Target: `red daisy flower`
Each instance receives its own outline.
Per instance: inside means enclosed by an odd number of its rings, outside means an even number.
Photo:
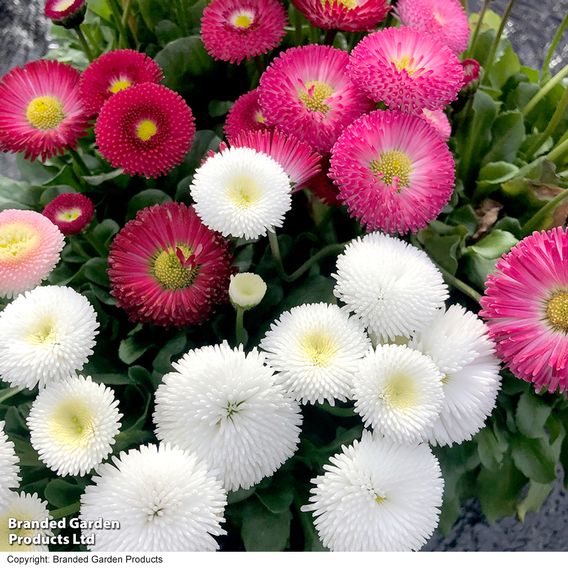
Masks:
[[[91,200],[83,194],[75,193],[66,193],[59,195],[44,208],[43,213],[51,222],[57,226],[64,235],[69,235],[76,234],[83,230],[91,221],[94,213],[94,206]]]
[[[67,27],[74,27],[82,22],[86,11],[86,6],[87,0],[46,0],[44,11],[45,16],[53,21],[53,23]]]
[[[228,138],[235,137],[240,131],[261,130],[265,130],[268,128],[258,100],[258,89],[255,89],[240,96],[234,103],[227,116],[224,128],[225,134]]]

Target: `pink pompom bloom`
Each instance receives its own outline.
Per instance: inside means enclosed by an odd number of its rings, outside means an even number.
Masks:
[[[474,59],[466,59],[462,61],[462,65],[464,73],[464,87],[468,87],[472,83],[479,79],[481,67],[478,61]]]
[[[102,155],[114,168],[121,168],[129,175],[142,175],[146,177],[155,177],[167,173],[182,162],[189,149],[195,133],[194,117],[190,108],[179,94],[161,85],[150,83],[143,83],[118,92],[103,105],[95,126],[96,143]]]
[[[81,23],[83,20],[86,9],[87,0],[46,0],[44,10],[45,16],[53,21],[53,23],[67,27],[73,27]]]
[[[284,9],[278,0],[214,0],[204,9],[201,24],[201,37],[207,51],[213,58],[233,63],[240,63],[244,58],[248,59],[266,53],[280,44],[285,34],[285,28],[287,21]]]
[[[558,389],[561,393],[568,389],[568,231],[559,227],[548,231],[536,232],[524,239],[498,261],[494,272],[488,276],[485,294],[481,300],[483,309],[479,314],[487,320],[490,337],[497,343],[497,353],[515,375],[523,380],[534,383],[537,389],[545,388],[552,392]]]
[[[52,222],[41,214],[33,211],[8,209],[0,212],[0,297],[11,298],[22,292],[30,290],[39,285],[51,272],[59,260],[61,251],[64,245],[64,236]]]
[[[434,36],[450,48],[455,54],[460,54],[467,48],[470,33],[467,13],[459,0],[399,0],[396,7],[396,12],[403,25]]]
[[[389,233],[415,232],[423,228],[438,215],[450,198],[454,188],[455,168],[453,157],[447,145],[442,141],[437,132],[420,117],[399,112],[378,110],[359,119],[347,128],[332,149],[330,176],[339,187],[339,199],[347,205],[349,212],[371,231],[380,230]]]
[[[387,0],[292,0],[293,4],[300,10],[313,25],[323,29],[330,29],[355,32],[372,30],[379,23],[384,20],[391,8]]]
[[[83,230],[91,221],[94,213],[94,206],[91,200],[83,194],[75,193],[66,193],[59,195],[46,206],[43,211],[43,215],[49,219],[65,235],[69,235],[76,234]]]
[[[259,89],[259,98],[262,110],[268,124],[306,141],[321,153],[327,153],[345,127],[362,114],[372,109],[374,105],[358,87],[351,81],[346,72],[349,57],[345,51],[322,45],[309,45],[287,49],[275,59],[261,77]]]
[[[143,209],[118,233],[111,246],[109,257],[111,292],[116,298],[119,306],[127,311],[131,320],[167,327],[179,327],[198,324],[208,318],[216,305],[228,301],[228,292],[230,277],[233,271],[231,267],[232,259],[227,241],[201,223],[193,208],[180,203],[172,202]]]
[[[161,69],[156,62],[145,54],[129,49],[122,49],[105,53],[93,61],[82,74],[80,82],[80,91],[85,106],[90,115],[98,114],[104,103],[113,95],[134,85],[142,83],[160,83],[164,77]]]
[[[252,131],[242,132],[235,137],[228,139],[231,147],[247,147],[267,154],[279,164],[288,176],[295,189],[301,189],[301,185],[320,171],[320,164],[321,156],[317,153],[306,143],[291,135],[287,135],[277,130],[272,131]]]
[[[367,92],[373,100],[384,102],[389,108],[413,112],[426,108],[432,110],[440,109],[454,100],[463,83],[463,68],[457,57],[447,46],[430,36],[409,28],[388,28],[366,36],[354,49],[351,55],[348,71],[354,82]]]
[[[12,152],[24,152],[26,158],[34,160],[40,155],[42,160],[64,152],[69,147],[75,148],[78,139],[85,134],[88,123],[88,118],[79,94],[78,84],[80,75],[78,71],[69,65],[55,61],[39,60],[11,70],[5,75],[0,83],[0,145]]]
[[[431,111],[427,109],[423,109],[420,116],[431,125],[445,142],[450,138],[452,128],[447,116],[443,110],[437,110]]]
[[[235,137],[239,132],[244,131],[257,130],[261,131],[267,129],[266,120],[263,115],[258,99],[258,89],[255,89],[240,96],[234,103],[227,116],[224,128],[225,134],[228,138]]]

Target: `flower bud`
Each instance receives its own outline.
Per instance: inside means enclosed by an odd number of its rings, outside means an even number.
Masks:
[[[256,307],[262,301],[267,289],[267,285],[260,276],[252,273],[240,273],[231,277],[229,288],[229,294],[231,302],[236,308],[240,308],[246,310]]]

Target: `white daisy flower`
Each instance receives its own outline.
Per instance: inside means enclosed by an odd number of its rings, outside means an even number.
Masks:
[[[371,426],[385,436],[401,443],[419,441],[423,432],[435,422],[439,415],[443,404],[444,397],[442,385],[442,375],[430,357],[405,346],[395,345],[381,345],[369,353],[361,363],[355,376],[353,392],[356,412],[361,415],[366,426]]]
[[[371,347],[370,341],[357,319],[349,316],[347,312],[335,305],[320,303],[298,306],[285,313],[273,324],[260,344],[261,348],[265,351],[268,364],[277,371],[276,381],[284,387],[292,397],[305,404],[328,401],[332,406],[335,399],[344,401],[350,396],[354,378],[360,361]]]
[[[0,507],[5,504],[12,494],[12,489],[17,489],[19,485],[19,470],[18,466],[19,460],[16,454],[13,442],[9,440],[4,431],[5,422],[0,421]]]
[[[245,355],[242,348],[234,349],[225,344],[204,347],[190,351],[174,365],[176,371],[165,375],[155,395],[156,405],[154,417],[157,438],[192,452],[209,463],[219,474],[227,491],[248,488],[274,473],[296,450],[299,440],[301,416],[298,406],[274,380],[273,371],[264,364],[264,357],[254,350]]]
[[[119,432],[121,415],[118,410],[118,403],[115,399],[112,389],[96,383],[89,377],[78,376],[66,379],[60,382],[50,384],[41,391],[33,403],[27,421],[31,438],[31,443],[45,464],[59,475],[84,475],[103,461],[111,452],[115,437]]]
[[[67,378],[82,368],[93,351],[98,325],[94,309],[86,298],[71,288],[63,286],[43,286],[20,295],[0,313],[0,378],[15,387],[32,389],[37,385],[43,387],[50,382]]]
[[[91,485],[87,486],[81,500],[80,518],[85,521],[95,521],[101,518],[107,521],[117,521],[120,528],[111,530],[99,529],[84,529],[83,534],[87,536],[95,535],[95,544],[90,546],[90,551],[134,551],[138,552],[153,551],[214,551],[219,547],[214,537],[226,533],[220,526],[224,521],[223,514],[226,503],[226,494],[220,481],[209,471],[205,462],[182,450],[165,445],[149,445],[125,452],[99,467]]]
[[[196,212],[206,226],[227,236],[255,239],[282,225],[285,213],[291,208],[291,187],[290,180],[280,165],[268,155],[250,148],[227,148],[209,158],[196,171],[190,189]]]
[[[251,309],[257,306],[262,300],[267,290],[267,286],[263,279],[258,275],[253,273],[241,273],[231,276],[229,288],[229,295],[231,303],[235,306],[245,310]]]
[[[316,485],[311,489],[310,504],[303,507],[303,511],[313,511],[315,525],[322,543],[333,551],[408,551],[420,549],[432,534],[438,524],[439,510],[442,504],[443,480],[437,460],[427,445],[400,445],[365,431],[360,442],[342,448],[342,452],[330,458],[331,465],[324,465],[325,473],[311,481]]]
[[[444,403],[439,417],[425,434],[424,439],[441,445],[463,442],[472,438],[484,425],[486,418],[492,413],[500,387],[499,362],[494,353],[494,345],[488,336],[488,329],[484,322],[471,312],[458,305],[453,305],[446,312],[440,314],[429,327],[413,339],[411,346],[430,356],[441,370],[443,377]]]
[[[337,259],[337,274],[333,275],[337,282],[333,293],[348,306],[377,337],[392,340],[399,336],[410,337],[414,332],[423,330],[433,319],[438,310],[443,307],[448,291],[441,274],[429,258],[426,253],[396,238],[379,233],[371,233],[350,243]]]
[[[9,552],[37,552],[48,551],[48,545],[53,534],[50,528],[30,528],[30,521],[35,521],[34,525],[51,520],[47,506],[47,502],[40,499],[37,494],[31,494],[12,492],[7,502],[0,506],[0,551]],[[13,519],[22,524],[16,529],[9,529],[8,519]],[[16,535],[17,540],[10,543],[10,535]]]

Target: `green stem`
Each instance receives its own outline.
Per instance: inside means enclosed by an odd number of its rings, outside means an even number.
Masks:
[[[550,151],[546,156],[549,161],[553,162],[563,156],[565,152],[568,152],[568,138],[567,138]]]
[[[332,29],[328,29],[325,34],[324,40],[324,44],[327,45],[332,46],[337,33],[337,30]]]
[[[122,25],[125,29],[128,25],[128,19],[130,15],[131,8],[131,4],[132,4],[131,0],[126,0],[123,11],[121,21]]]
[[[94,38],[88,25],[80,30],[83,31],[86,39],[88,40],[87,42],[90,47],[94,57],[95,58],[99,56],[101,52],[98,46],[98,42]]]
[[[99,243],[91,237],[89,233],[85,232],[82,236],[83,236],[85,240],[96,252],[101,258],[105,258],[107,255],[107,250],[99,246]]]
[[[245,346],[246,340],[245,342],[244,314],[245,310],[240,307],[236,307],[236,317],[235,330],[236,344],[237,346],[241,345]]]
[[[522,228],[523,235],[529,235],[534,231],[542,228],[542,223],[549,215],[553,213],[557,206],[568,197],[568,189],[559,194],[545,205],[538,211],[526,222]]]
[[[492,0],[484,0],[484,3],[480,12],[479,13],[479,18],[471,38],[470,45],[467,53],[469,58],[473,56],[478,37],[480,32],[485,15],[490,4]]]
[[[541,88],[533,97],[522,110],[523,113],[526,117],[546,95],[558,84],[568,75],[568,63],[553,77],[541,87]]]
[[[319,408],[332,415],[340,417],[352,417],[357,415],[353,407],[344,408],[335,406],[331,406],[329,403],[326,402],[322,403],[318,403],[317,405]]]
[[[462,5],[467,14],[468,12],[469,14],[469,4],[468,0],[461,0]]]
[[[59,508],[49,512],[51,516],[54,520],[57,520],[79,512],[80,508],[80,502],[76,502],[72,504],[65,507]]]
[[[115,23],[119,36],[119,45],[122,45],[122,47],[128,47],[128,42],[126,30],[122,23],[122,19],[121,8],[118,3],[118,0],[109,0],[110,7],[112,12]]]
[[[296,46],[300,46],[302,43],[303,32],[302,30],[303,20],[302,13],[296,8],[294,8],[294,25],[295,27],[294,42]]]
[[[553,56],[559,43],[568,24],[568,12],[564,18],[556,33],[550,46],[545,57],[542,69],[542,75],[548,74],[550,71],[550,64]]]
[[[75,30],[76,34],[89,61],[93,61],[94,57],[93,53],[79,25],[78,25],[73,28]]]
[[[77,151],[71,148],[68,148],[68,151],[72,158],[75,163],[83,176],[90,176],[91,172]]]
[[[436,263],[438,268],[442,274],[447,284],[452,286],[460,291],[475,301],[480,304],[481,294],[479,293],[467,284],[453,275],[438,264]]]
[[[3,403],[23,390],[24,389],[14,387],[12,388],[8,388],[1,392],[0,393],[0,404]]]

